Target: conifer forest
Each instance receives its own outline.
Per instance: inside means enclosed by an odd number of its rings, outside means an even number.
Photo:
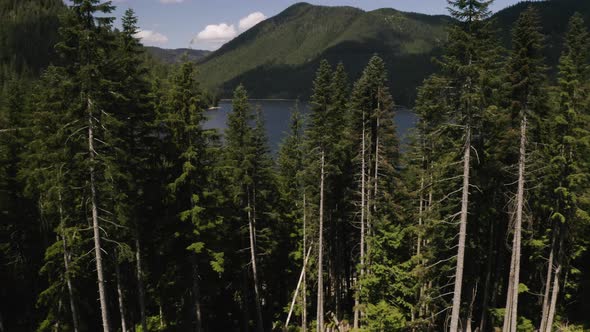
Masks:
[[[285,331],[348,332],[354,331],[569,332],[590,331],[590,33],[587,13],[574,13],[559,40],[557,62],[547,61],[548,37],[543,32],[539,11],[532,3],[519,13],[504,44],[491,10],[492,0],[448,0],[449,18],[441,51],[430,60],[435,70],[419,83],[411,109],[418,119],[407,137],[398,137],[394,118],[397,106],[386,55],[377,49],[358,75],[351,75],[342,61],[318,61],[298,108],[293,110],[288,130],[277,152],[271,150],[262,109],[250,100],[247,84],[234,84],[226,130],[206,129],[207,112],[221,97],[200,73],[200,63],[185,56],[178,64],[163,63],[148,53],[137,36],[140,19],[131,8],[115,19],[114,8],[128,4],[101,0],[0,0],[0,332],[37,331],[144,331],[247,332]]]

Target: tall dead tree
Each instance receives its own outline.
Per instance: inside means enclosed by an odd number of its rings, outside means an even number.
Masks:
[[[360,227],[360,264],[361,268],[359,273],[360,275],[357,281],[357,288],[355,296],[354,317],[353,326],[355,329],[359,329],[360,313],[360,281],[364,275],[365,253],[365,229],[366,191],[366,118],[366,114],[363,109],[362,120],[361,159],[361,186]]]
[[[247,211],[249,230],[250,253],[251,259],[251,264],[254,287],[255,299],[255,305],[257,317],[257,331],[262,332],[264,331],[260,298],[260,290],[259,285],[257,264],[256,251],[256,222],[253,211],[253,205],[250,190],[248,187]]]
[[[136,253],[135,251],[136,257],[135,261],[136,263],[136,271],[137,285],[139,306],[142,331],[148,331],[147,326],[146,314],[145,291],[143,271],[142,266],[141,253],[141,249],[139,237],[139,233],[135,238]]]
[[[511,265],[510,269],[509,292],[507,296],[506,311],[505,311],[503,331],[508,332],[516,332],[517,326],[517,318],[518,296],[520,268],[521,244],[521,234],[523,214],[525,177],[526,157],[526,143],[527,121],[526,114],[523,114],[521,123],[520,138],[518,184],[516,203],[516,208],[513,241]]]
[[[319,208],[318,251],[318,275],[317,298],[317,320],[316,331],[323,332],[324,324],[324,315],[323,274],[323,233],[324,211],[324,197],[325,175],[325,151],[322,147],[321,155],[320,176],[320,201]]]
[[[461,306],[461,296],[463,277],[465,250],[467,223],[468,215],[469,197],[470,175],[471,143],[471,128],[469,124],[467,124],[465,138],[465,143],[463,159],[463,181],[461,205],[459,232],[459,237],[456,268],[455,275],[453,302],[450,329],[451,332],[458,332],[459,318]]]
[[[96,186],[96,173],[95,169],[96,157],[96,153],[94,143],[94,133],[95,125],[93,108],[94,108],[93,104],[90,98],[87,98],[88,132],[88,149],[90,165],[89,170],[91,200],[90,198],[92,223],[94,242],[95,259],[97,274],[97,280],[99,291],[99,295],[101,311],[102,323],[104,332],[110,332],[110,324],[109,320],[107,299],[102,258],[101,235],[100,236],[101,229],[99,224],[98,205],[98,200]]]

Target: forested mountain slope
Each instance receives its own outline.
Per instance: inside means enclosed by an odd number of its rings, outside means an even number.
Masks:
[[[206,85],[210,87],[220,87],[225,94],[239,83],[244,83],[255,97],[292,97],[303,96],[309,93],[306,83],[313,75],[321,59],[326,59],[335,63],[342,61],[348,70],[350,76],[358,76],[363,66],[373,54],[378,53],[383,56],[395,78],[392,82],[395,96],[400,103],[409,103],[414,89],[433,68],[430,59],[438,50],[446,35],[444,27],[451,21],[449,17],[403,13],[389,8],[368,12],[350,7],[324,7],[300,3],[289,8],[280,14],[261,23],[225,45],[202,62],[200,70],[207,79]]]
[[[416,87],[420,85],[423,79],[436,69],[431,58],[441,53],[441,44],[447,39],[447,25],[453,21],[449,16],[433,16],[402,12],[392,9],[383,9],[367,12],[351,7],[328,7],[299,3],[287,9],[278,15],[263,22],[228,43],[201,62],[200,69],[206,78],[205,85],[210,88],[217,88],[222,95],[227,97],[230,91],[240,83],[245,84],[256,98],[287,98],[304,97],[310,94],[306,86],[322,58],[334,63],[342,61],[350,77],[357,78],[363,65],[376,53],[383,57],[389,69],[389,78],[392,85],[392,93],[398,104],[413,105]],[[568,19],[575,12],[581,12],[586,19],[590,14],[590,2],[575,0],[560,0],[541,2],[525,2],[505,9],[492,16],[505,47],[510,48],[510,30],[519,15],[530,4],[539,9],[543,33],[548,36],[547,58],[551,66],[556,65]]]
[[[173,49],[167,49],[151,46],[147,46],[146,49],[152,56],[158,59],[167,64],[171,64],[180,63],[185,53],[190,61],[198,61],[202,59],[211,53],[210,51],[202,50],[197,50],[185,48]]]
[[[0,8],[0,83],[9,67],[17,71],[28,71],[32,73],[38,73],[40,69],[46,67],[55,57],[54,46],[57,40],[57,29],[59,22],[58,13],[64,10],[65,6],[61,0],[21,0],[17,1],[1,0]]]

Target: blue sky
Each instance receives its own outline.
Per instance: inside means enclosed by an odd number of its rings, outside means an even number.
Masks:
[[[145,44],[167,48],[186,48],[214,50],[226,42],[254,25],[264,18],[274,16],[291,5],[300,1],[286,0],[113,0],[118,9],[115,14],[119,18],[125,10],[130,7],[134,9],[139,18],[139,25],[142,30],[139,35]],[[446,14],[446,0],[307,0],[308,3],[333,6],[347,5],[369,10],[387,7],[405,11],[409,11],[430,14]],[[519,2],[519,0],[496,0],[493,6],[494,11]]]

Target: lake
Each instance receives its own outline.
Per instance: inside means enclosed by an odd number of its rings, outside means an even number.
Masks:
[[[269,141],[269,146],[273,152],[277,152],[283,139],[289,133],[290,118],[295,106],[295,100],[250,100],[253,107],[260,106],[266,123],[266,130]],[[232,109],[231,100],[223,100],[219,102],[219,109],[206,111],[208,119],[205,124],[205,129],[219,129],[222,134],[226,126],[227,116]],[[404,108],[397,108],[395,120],[397,127],[399,137],[403,139],[416,122],[416,117],[412,111]],[[305,114],[309,111],[308,105],[304,103],[300,103],[299,107],[300,111]]]

